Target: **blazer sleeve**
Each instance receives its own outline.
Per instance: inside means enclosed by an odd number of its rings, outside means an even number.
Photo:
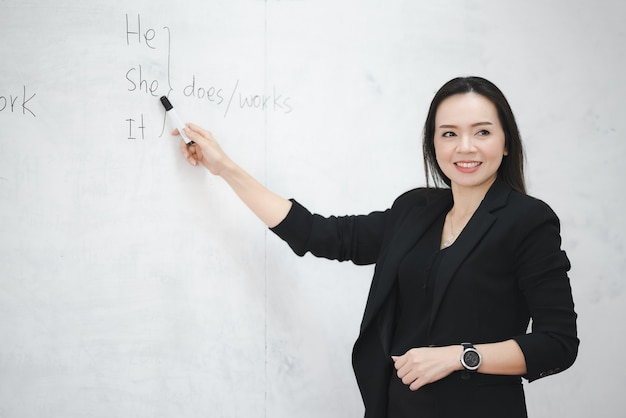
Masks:
[[[523,217],[519,238],[515,269],[520,289],[525,297],[532,320],[532,332],[515,338],[524,354],[527,368],[526,378],[530,381],[563,371],[572,365],[577,356],[579,341],[577,337],[576,315],[568,273],[570,266],[569,259],[561,249],[560,224],[556,214],[543,202],[537,200],[535,205]]]
[[[363,265],[376,263],[382,243],[388,211],[374,212],[367,215],[334,216],[326,217],[317,214],[313,214],[295,200],[291,199],[292,206],[285,219],[271,230],[287,243],[297,255],[302,256],[308,252],[316,256],[341,261],[351,261],[358,265]]]

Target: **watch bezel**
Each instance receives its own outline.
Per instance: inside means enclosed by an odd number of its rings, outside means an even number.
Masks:
[[[480,353],[474,347],[471,343],[462,343],[464,349],[461,356],[461,362],[464,368],[469,371],[476,371],[480,366],[482,362],[482,357]],[[466,363],[465,356],[470,353],[475,353],[477,357],[478,361],[475,365],[470,365]]]

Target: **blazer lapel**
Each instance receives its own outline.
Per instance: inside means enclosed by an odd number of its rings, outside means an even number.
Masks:
[[[511,189],[502,182],[496,181],[488,192],[478,208],[466,226],[453,245],[448,249],[448,253],[445,257],[440,266],[437,278],[433,292],[433,301],[429,327],[432,326],[448,286],[452,280],[456,271],[475,247],[489,230],[497,218],[492,212],[497,209],[505,205],[506,201]]]

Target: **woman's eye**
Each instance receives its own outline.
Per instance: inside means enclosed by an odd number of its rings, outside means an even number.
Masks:
[[[447,131],[442,134],[443,137],[452,137],[457,135],[455,133],[451,131]]]
[[[487,130],[483,130],[485,129],[479,131],[478,130],[477,135],[482,136],[486,136],[490,134],[491,133]]]

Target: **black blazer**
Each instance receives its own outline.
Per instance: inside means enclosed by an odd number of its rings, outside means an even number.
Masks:
[[[515,339],[524,353],[527,369],[526,379],[530,381],[565,370],[575,361],[579,344],[576,327],[576,316],[567,272],[571,266],[561,247],[559,220],[550,207],[541,201],[515,191],[500,181],[496,181],[456,241],[449,249],[435,285],[429,329],[429,345],[452,345],[467,341],[477,344]],[[452,207],[452,195],[449,189],[421,189],[412,190],[398,197],[390,209],[365,215],[337,217],[324,217],[311,213],[295,201],[287,217],[272,230],[289,244],[296,254],[303,255],[308,252],[320,257],[363,264],[377,263],[375,269],[359,335],[353,350],[353,366],[366,410],[365,417],[386,417],[388,383],[392,372],[390,346],[393,333],[397,271],[401,260],[423,235],[430,225]],[[532,332],[526,333],[532,317]],[[493,376],[496,385],[500,376]],[[490,376],[480,375],[483,381]]]

